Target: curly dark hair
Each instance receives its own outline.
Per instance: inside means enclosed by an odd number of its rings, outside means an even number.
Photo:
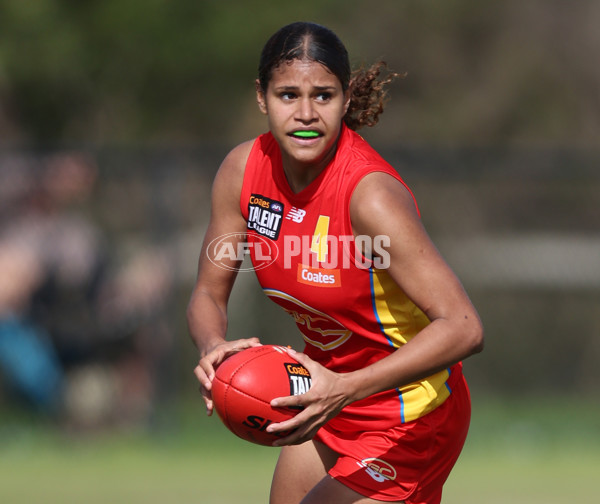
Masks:
[[[308,22],[296,22],[283,27],[270,37],[262,50],[258,70],[258,78],[261,88],[266,91],[274,69],[284,62],[288,62],[298,59],[306,59],[318,62],[327,67],[341,81],[343,92],[351,88],[351,99],[349,109],[343,120],[350,129],[356,130],[365,126],[374,126],[383,110],[384,104],[387,100],[386,85],[401,75],[390,71],[386,76],[381,76],[382,70],[387,69],[387,64],[381,60],[367,69],[362,69],[352,72],[347,51],[344,45],[334,32],[324,26]]]
[[[393,72],[388,72],[386,76],[381,76],[382,70],[387,70],[387,64],[383,61],[379,61],[367,69],[361,68],[353,72],[350,83],[351,93],[351,98],[348,110],[344,117],[344,121],[349,128],[355,130],[365,126],[373,126],[378,123],[379,115],[384,111],[384,105],[388,99],[385,87],[396,78],[403,75]]]

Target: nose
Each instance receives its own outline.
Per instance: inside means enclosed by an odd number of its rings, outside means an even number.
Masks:
[[[297,118],[304,123],[310,123],[317,119],[314,105],[312,101],[309,97],[305,97],[298,101]]]

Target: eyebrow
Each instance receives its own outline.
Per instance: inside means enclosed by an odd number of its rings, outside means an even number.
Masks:
[[[277,91],[293,91],[298,90],[301,88],[299,86],[287,85],[283,85],[273,88]],[[323,91],[334,90],[337,88],[334,86],[314,86],[314,90]]]

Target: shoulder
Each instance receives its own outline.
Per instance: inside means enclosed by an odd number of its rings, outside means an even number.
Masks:
[[[233,148],[224,158],[217,172],[213,185],[213,192],[221,190],[228,191],[239,188],[240,190],[243,182],[244,173],[247,162],[256,139],[254,139],[242,143]]]
[[[213,211],[218,208],[222,211],[225,207],[237,211],[243,184],[245,168],[256,138],[242,143],[233,148],[225,157],[222,162],[213,181],[212,192],[212,199]]]
[[[350,216],[353,228],[357,231],[365,231],[378,224],[384,226],[390,219],[411,221],[420,220],[418,209],[413,194],[405,183],[399,178],[385,171],[372,171],[361,178],[354,189],[350,202]]]
[[[247,162],[256,139],[254,139],[242,143],[233,148],[225,157],[218,171],[218,175],[238,176],[243,174]]]

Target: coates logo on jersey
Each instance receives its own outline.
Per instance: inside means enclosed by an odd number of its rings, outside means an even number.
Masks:
[[[365,468],[367,474],[376,481],[381,483],[387,480],[392,481],[396,479],[397,475],[395,468],[392,465],[385,461],[377,458],[367,458],[357,463],[358,465]]]
[[[297,281],[309,285],[323,287],[341,287],[340,269],[332,269],[316,268],[302,264],[298,264],[297,271]]]
[[[249,199],[248,206],[248,213],[247,228],[252,230],[261,235],[272,239],[277,240],[281,228],[284,208],[283,203],[279,202],[258,194],[252,194]]]
[[[232,271],[254,271],[265,268],[272,264],[278,257],[279,251],[276,243],[259,235],[255,235],[252,241],[247,241],[245,233],[230,233],[220,236],[212,240],[206,247],[206,255],[211,262],[220,268]],[[253,251],[252,258],[252,262],[250,266],[244,266],[244,260],[250,255],[251,249]]]

